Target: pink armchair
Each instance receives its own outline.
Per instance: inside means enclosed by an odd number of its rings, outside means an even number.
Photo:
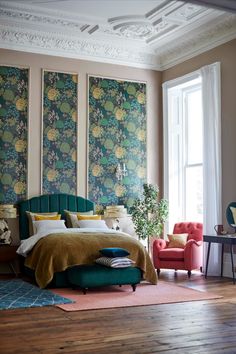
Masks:
[[[202,269],[203,249],[203,226],[201,223],[187,222],[183,222],[181,223],[176,223],[174,227],[173,234],[188,233],[187,242],[184,248],[168,248],[169,242],[162,239],[158,239],[153,242],[153,258],[154,266],[157,270],[158,276],[161,268],[180,270],[188,270],[188,277],[192,276],[191,275],[191,270],[198,269]]]

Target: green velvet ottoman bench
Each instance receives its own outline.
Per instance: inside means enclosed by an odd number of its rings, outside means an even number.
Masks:
[[[94,287],[113,285],[126,285],[130,284],[135,292],[136,285],[140,283],[142,275],[142,273],[140,269],[136,267],[118,268],[113,268],[100,265],[82,265],[78,266],[74,266],[67,269],[67,277],[68,281],[72,286],[74,288],[81,288],[86,295],[86,289]]]

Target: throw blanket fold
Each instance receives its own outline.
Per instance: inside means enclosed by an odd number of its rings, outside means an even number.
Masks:
[[[51,234],[44,238],[40,239],[34,247],[25,261],[25,265],[35,271],[35,276],[37,283],[41,288],[45,288],[53,278],[54,272],[61,272],[65,270],[70,266],[86,264],[94,264],[94,261],[102,255],[99,252],[100,249],[108,247],[119,247],[127,249],[130,253],[129,258],[135,262],[135,266],[139,267],[143,272],[143,278],[153,284],[157,284],[157,276],[149,255],[144,246],[137,240],[130,236],[123,233],[104,233],[72,233],[62,234],[64,233]]]

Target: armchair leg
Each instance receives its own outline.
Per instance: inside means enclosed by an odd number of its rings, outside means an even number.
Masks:
[[[188,270],[188,275],[189,279],[191,276],[191,272],[192,271]]]
[[[159,277],[160,273],[160,269],[156,269],[158,277]]]

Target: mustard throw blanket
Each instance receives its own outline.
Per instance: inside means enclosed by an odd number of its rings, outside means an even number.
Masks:
[[[45,288],[53,278],[54,272],[61,272],[74,265],[93,264],[95,260],[102,256],[99,252],[100,249],[108,247],[119,247],[127,249],[130,253],[129,258],[135,261],[135,266],[139,267],[143,272],[143,278],[153,284],[157,284],[157,276],[149,255],[145,248],[139,241],[128,235],[121,233],[116,234],[112,233],[104,233],[71,233],[65,234],[61,233],[48,235],[48,236],[39,240],[25,260],[25,265],[35,271],[35,276],[37,283],[41,288]]]

